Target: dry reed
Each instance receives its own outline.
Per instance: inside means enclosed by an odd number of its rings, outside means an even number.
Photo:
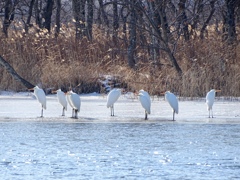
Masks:
[[[34,84],[41,84],[43,88],[62,88],[66,90],[73,87],[77,93],[101,92],[101,85],[98,80],[104,75],[111,75],[117,77],[121,87],[125,88],[129,91],[144,89],[153,95],[159,95],[162,91],[170,90],[181,96],[192,97],[199,97],[205,96],[206,92],[213,88],[222,89],[221,95],[226,96],[240,96],[240,45],[230,47],[225,44],[217,34],[213,33],[203,40],[197,38],[186,42],[180,39],[177,51],[175,55],[183,72],[182,78],[177,74],[167,58],[166,54],[162,51],[159,61],[162,65],[154,65],[148,62],[150,58],[144,49],[137,49],[137,58],[138,62],[135,70],[128,68],[127,61],[126,51],[117,49],[109,36],[95,27],[94,30],[94,39],[91,43],[85,39],[80,41],[76,41],[73,28],[69,27],[62,27],[59,37],[56,39],[53,34],[49,34],[45,31],[36,28],[30,31],[27,35],[22,32],[11,30],[7,40],[1,33],[0,53],[14,68],[22,77]],[[2,68],[0,68],[0,90],[11,90],[18,91],[27,90],[19,83],[14,81],[12,77]],[[118,46],[122,49],[126,49],[125,42],[118,41]]]

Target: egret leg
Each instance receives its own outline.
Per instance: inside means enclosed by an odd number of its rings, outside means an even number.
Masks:
[[[212,111],[212,119],[213,117],[213,109]]]
[[[75,119],[78,119],[78,110],[75,110]]]
[[[74,109],[72,109],[72,118],[74,118]]]
[[[147,113],[145,109],[145,120],[147,120]]]
[[[113,114],[112,116],[114,116],[114,106],[112,106],[112,110]]]
[[[112,117],[112,107],[110,107],[111,115]]]
[[[209,110],[209,119],[210,117],[210,108]]]
[[[43,117],[43,108],[42,106],[41,115],[40,117]]]
[[[64,109],[65,111],[65,107],[63,107],[62,116],[65,116]]]
[[[174,122],[175,111],[173,111],[173,120]]]

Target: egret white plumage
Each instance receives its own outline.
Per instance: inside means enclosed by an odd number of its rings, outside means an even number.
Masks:
[[[140,91],[139,89],[139,93],[141,93],[145,95],[149,100],[150,101],[151,101],[150,96],[148,92],[143,90],[142,88]]]
[[[151,102],[150,97],[148,93],[149,92],[143,91],[145,90],[140,90],[139,93],[139,101],[140,101],[142,106],[145,110],[145,120],[147,120],[147,115],[150,114],[151,110],[150,111],[151,107]]]
[[[42,106],[41,115],[40,117],[43,117],[43,107],[46,111],[46,97],[45,93],[42,89],[37,86],[33,87],[35,88],[28,89],[30,90],[34,90],[34,94],[38,101],[41,105]]]
[[[179,110],[178,105],[178,100],[176,96],[172,93],[169,91],[167,91],[163,94],[165,94],[165,99],[167,100],[173,111],[173,121],[175,120],[174,117],[175,117],[175,113],[178,114],[178,108]]]
[[[111,107],[110,108],[111,110],[111,116],[114,116],[114,104],[118,99],[121,95],[121,89],[114,89],[116,88],[113,89],[108,93],[107,98],[107,108]]]
[[[74,118],[74,107],[71,101],[70,96],[71,93],[69,93],[73,91],[69,91],[66,93],[66,97],[67,101],[72,108],[72,118]]]
[[[73,92],[74,91],[69,91],[65,94],[67,95],[67,99],[70,105],[73,109],[72,117],[77,119],[78,118],[78,114],[76,113],[80,112],[81,101],[79,95]]]
[[[58,91],[53,91],[53,93],[57,93],[57,98],[59,103],[61,104],[63,108],[62,112],[62,116],[65,116],[65,111],[67,111],[67,102],[65,93],[62,91],[61,90],[61,89],[56,90]]]
[[[214,101],[216,92],[220,92],[222,90],[217,90],[213,89],[209,91],[206,96],[206,100],[207,108],[209,112],[209,119],[210,117],[210,111],[212,111],[212,119],[213,117],[213,113],[212,108]]]

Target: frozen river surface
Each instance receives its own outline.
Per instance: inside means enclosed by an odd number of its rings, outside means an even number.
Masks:
[[[152,113],[148,121],[144,120],[143,110],[139,102],[125,97],[120,98],[115,107],[115,117],[110,117],[110,110],[106,108],[106,97],[94,95],[81,96],[82,102],[81,111],[77,120],[69,118],[72,114],[69,107],[65,117],[61,117],[61,108],[57,101],[55,96],[48,96],[47,109],[44,113],[45,118],[37,118],[40,114],[40,104],[28,94],[18,95],[10,95],[0,95],[0,131],[1,135],[0,148],[0,179],[128,179],[224,179],[240,179],[240,113],[239,102],[225,101],[218,100],[214,105],[214,113],[216,118],[208,119],[208,114],[203,100],[197,101],[179,101],[180,111],[175,122],[171,122],[172,114],[168,104],[162,99],[152,101]]]

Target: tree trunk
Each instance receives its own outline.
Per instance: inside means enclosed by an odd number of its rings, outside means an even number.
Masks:
[[[73,14],[75,21],[75,25],[76,31],[75,29],[76,35],[76,39],[82,39],[85,35],[86,37],[86,33],[85,18],[85,4],[86,0],[74,0],[72,1],[73,9]]]
[[[14,5],[12,1],[13,0],[6,0],[4,10],[5,10],[4,15],[3,29],[3,33],[4,33],[7,38],[8,36],[8,29],[10,25],[14,18]]]
[[[104,24],[108,27],[109,27],[109,22],[108,18],[104,9],[103,0],[98,0],[99,2],[99,4],[100,8],[99,6],[100,10],[100,19],[102,16]]]
[[[137,18],[136,11],[134,6],[136,5],[136,0],[132,0],[130,6],[130,11],[131,9],[130,16],[129,33],[129,38],[128,55],[128,63],[129,67],[134,68],[136,63],[135,57],[136,47],[136,28]]]
[[[123,41],[125,45],[126,48],[128,46],[127,35],[127,24],[128,12],[126,16],[124,13],[124,9],[126,8],[122,7],[120,11],[120,16],[122,20],[122,31],[124,35],[123,37]]]
[[[40,29],[41,27],[42,29],[43,24],[42,26],[42,17],[41,13],[42,9],[42,1],[36,0],[34,7],[35,11],[35,19],[36,23]]]
[[[60,32],[61,22],[60,16],[61,18],[61,0],[56,0],[56,24],[55,33],[55,37],[59,37],[58,36]]]
[[[182,24],[183,28],[182,28],[183,30],[184,38],[187,42],[190,38],[189,35],[188,27],[187,18],[185,10],[186,9],[185,6],[186,0],[180,0],[179,4],[178,2],[179,10],[179,16],[178,18],[179,28]]]
[[[117,0],[114,0],[113,3],[113,42],[116,46],[117,44],[118,31],[119,25],[119,20],[118,13]]]
[[[166,51],[170,59],[170,60],[178,73],[181,77],[182,74],[182,71],[180,67],[177,62],[177,61],[171,50],[167,47],[166,46]]]
[[[29,82],[21,77],[21,75],[20,77],[17,73],[9,63],[0,55],[0,65],[4,67],[8,73],[12,75],[13,78],[17,81],[21,83],[26,87],[29,89],[34,87],[34,85]]]
[[[28,13],[27,21],[25,27],[25,33],[29,33],[28,32],[30,26],[32,14],[34,4],[35,0],[31,0]]]
[[[196,30],[197,26],[197,25],[199,22],[200,14],[204,13],[203,12],[204,6],[203,0],[195,0],[194,9],[194,15],[192,21],[193,22],[191,26],[192,31]],[[195,10],[196,9],[198,10]]]
[[[73,0],[72,3],[73,15],[75,23],[75,33],[76,39],[80,39],[81,30],[79,29],[81,28],[80,23],[80,1],[76,0]]]
[[[227,41],[230,45],[231,44],[236,41],[236,35],[235,18],[235,13],[234,15],[235,7],[235,0],[224,0],[226,1],[227,13],[226,19],[227,33]]]
[[[87,3],[88,10],[87,19],[87,28],[86,26],[88,40],[91,41],[92,39],[92,34],[93,18],[93,7],[94,5],[93,0],[88,0]]]
[[[160,54],[159,49],[156,47],[158,47],[158,43],[157,38],[155,32],[155,30],[153,28],[149,27],[149,31],[151,39],[151,45],[150,43],[149,53],[152,61],[155,62],[157,61],[157,55],[159,56]],[[156,12],[156,5],[155,3],[157,2],[152,1],[148,3],[149,7],[149,12],[150,10],[149,14],[154,21],[156,27],[162,27],[161,26],[161,19],[159,14],[157,10]],[[161,32],[160,28],[158,28],[158,33],[161,34]],[[157,9],[159,8],[158,6]]]
[[[53,9],[54,1],[55,0],[48,0],[46,6],[44,10],[44,14],[43,16],[45,20],[45,21],[43,25],[43,27],[47,29],[49,33],[51,30],[51,18]]]
[[[214,0],[210,2],[211,8],[210,14],[209,15],[207,19],[204,23],[200,31],[200,38],[203,39],[204,37],[204,32],[212,17],[215,11],[215,9],[214,5],[216,0]]]
[[[167,8],[166,3],[167,2],[163,1],[159,0],[161,1],[155,1],[157,2],[158,12],[160,19],[161,24],[160,25],[159,27],[162,27],[162,35],[165,41],[169,42],[172,38],[168,38],[170,37],[170,32],[169,28],[170,29],[168,25],[167,17],[165,9]]]

